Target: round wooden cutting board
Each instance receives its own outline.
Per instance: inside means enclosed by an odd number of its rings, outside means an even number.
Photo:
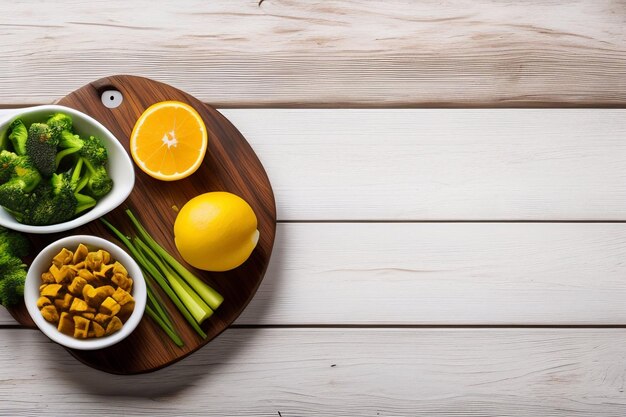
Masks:
[[[176,215],[174,207],[181,207],[190,199],[199,194],[218,190],[231,192],[244,198],[252,207],[257,215],[260,240],[250,258],[240,267],[228,272],[220,273],[205,272],[191,269],[225,297],[224,304],[201,326],[208,335],[204,341],[196,334],[169,300],[164,296],[175,325],[185,344],[182,348],[177,347],[146,314],[136,330],[125,340],[114,346],[96,351],[67,350],[75,357],[89,366],[114,374],[132,374],[153,371],[178,361],[206,344],[228,327],[240,314],[252,298],[261,282],[268,265],[275,237],[276,215],[275,203],[271,185],[262,165],[252,149],[240,132],[219,112],[189,95],[170,86],[141,77],[120,75],[100,79],[81,88],[58,101],[57,104],[75,108],[95,118],[111,131],[128,151],[130,134],[137,119],[153,103],[168,100],[176,100],[188,103],[197,110],[205,122],[209,137],[208,151],[201,167],[191,176],[180,181],[166,182],[153,179],[137,169],[134,189],[126,202],[105,217],[123,231],[129,232],[133,230],[124,212],[129,206],[135,212],[154,238],[179,259],[173,240],[173,225]],[[36,253],[49,243],[61,237],[76,234],[91,234],[107,238],[121,245],[97,220],[82,227],[57,235],[30,235]],[[106,90],[118,90],[124,98],[119,107],[109,109],[102,104],[101,95]],[[20,305],[9,311],[22,325],[35,327],[24,306]]]

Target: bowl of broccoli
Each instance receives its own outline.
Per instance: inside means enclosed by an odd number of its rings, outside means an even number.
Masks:
[[[18,109],[8,114],[3,114],[0,123],[0,225],[15,230],[28,233],[57,233],[78,227],[104,215],[118,206],[128,197],[134,185],[134,169],[131,159],[121,144],[109,130],[90,116],[71,108],[55,105],[45,105],[22,109]]]

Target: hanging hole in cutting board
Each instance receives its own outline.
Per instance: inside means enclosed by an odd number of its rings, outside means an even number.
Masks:
[[[101,95],[101,100],[104,106],[108,108],[116,108],[121,105],[123,101],[123,97],[122,93],[117,90],[105,90]]]

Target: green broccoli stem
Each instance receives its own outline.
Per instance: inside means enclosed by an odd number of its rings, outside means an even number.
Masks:
[[[151,237],[129,208],[126,212],[142,239],[146,241],[147,245],[155,252],[177,272],[198,294],[206,303],[211,309],[215,310],[220,306],[223,301],[223,296],[216,291],[199,278],[194,275],[181,264]]]
[[[21,213],[17,211],[9,209],[9,208],[3,206],[3,209],[13,216],[19,223],[22,223],[24,220],[24,215]]]
[[[81,190],[87,185],[89,178],[89,176],[85,175],[84,177],[80,179],[77,184],[75,189],[75,193],[80,193]]]
[[[79,149],[81,148],[68,148],[60,151],[56,154],[55,159],[55,167],[57,170],[63,158],[67,156],[75,153],[81,150]]]
[[[87,184],[89,180],[89,175],[87,174],[81,177],[82,169],[84,162],[83,158],[79,158],[77,162],[72,171],[71,179],[70,180],[72,184],[76,184],[74,189],[75,193],[79,193]]]
[[[89,196],[83,194],[75,193],[74,195],[77,201],[77,205],[74,214],[75,215],[80,213],[95,206],[97,202],[96,201],[96,200]]]
[[[81,176],[82,169],[83,163],[83,159],[79,158],[77,162],[72,171],[71,180],[72,183],[78,183]]]
[[[113,225],[103,218],[100,218],[101,222],[123,243],[127,246],[133,256],[141,265],[145,269],[146,269],[173,302],[187,321],[203,339],[207,337],[205,332],[200,328],[198,324],[175,293],[167,283],[159,271],[153,265],[146,261],[130,240],[117,229]]]
[[[179,347],[185,346],[182,340],[176,333],[172,331],[162,319],[151,307],[147,305],[145,310],[150,317],[161,327],[175,344]]]
[[[214,313],[211,309],[185,282],[168,268],[159,258],[141,239],[136,237],[134,241],[137,245],[142,253],[147,256],[151,262],[157,266],[166,278],[171,286],[185,305],[196,321],[200,324]]]

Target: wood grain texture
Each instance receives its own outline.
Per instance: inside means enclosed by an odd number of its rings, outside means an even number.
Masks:
[[[626,325],[626,263],[626,224],[429,223],[405,224],[279,224],[272,259],[265,278],[251,303],[235,323],[241,325],[512,325]],[[15,323],[6,315],[1,317],[0,324]]]
[[[116,0],[100,4],[96,14],[91,1],[64,1],[33,5],[29,2],[15,2],[0,17],[0,54],[3,58],[3,75],[0,79],[0,96],[5,104],[50,102],[97,78],[116,73],[129,73],[150,77],[173,85],[213,105],[228,106],[535,106],[623,106],[626,102],[626,3],[622,0],[577,0],[572,2],[472,0],[406,2],[402,0],[380,2],[349,0],[326,2],[300,2],[291,0],[201,1],[155,5],[148,0],[134,1],[134,7],[143,13],[128,13],[126,1]]]
[[[98,120],[113,133],[128,151],[130,134],[137,119],[151,104],[167,100],[178,100],[191,104],[198,112],[205,123],[210,140],[206,156],[200,168],[191,177],[173,182],[158,181],[137,169],[134,190],[124,204],[106,216],[108,220],[129,234],[133,229],[123,209],[132,207],[149,231],[171,254],[177,254],[172,232],[176,213],[171,207],[181,207],[194,196],[211,191],[229,191],[241,196],[250,204],[257,216],[260,237],[257,246],[250,257],[242,267],[223,273],[193,271],[224,296],[225,301],[202,326],[208,338],[202,339],[196,334],[173,304],[164,296],[173,321],[186,346],[178,348],[152,320],[145,316],[130,336],[112,347],[96,351],[69,350],[75,357],[89,365],[108,372],[127,374],[151,371],[167,365],[191,353],[218,335],[237,318],[253,296],[264,275],[272,250],[275,232],[276,214],[272,189],[262,165],[245,139],[227,119],[214,109],[201,103],[190,95],[166,85],[143,78],[127,76],[112,76],[92,82],[63,98],[57,103],[82,111]],[[124,93],[124,100],[118,108],[108,109],[100,102],[101,91],[115,89]],[[74,234],[92,234],[117,241],[99,222],[95,221],[70,232]],[[31,235],[35,252],[60,236],[56,235]],[[24,317],[22,306],[13,310],[17,319]],[[24,325],[32,323],[30,317]]]
[[[0,396],[2,416],[114,415],[131,416],[295,416],[543,416],[550,417],[623,416],[626,409],[624,347],[625,329],[464,329],[324,329],[231,329],[200,351],[179,363],[153,374],[128,377],[102,374],[75,361],[37,332],[0,329]]]
[[[440,325],[626,325],[626,263],[626,224],[429,223],[405,224],[291,224],[279,225],[275,254],[264,282],[237,324],[279,324]]]
[[[269,173],[278,203],[278,219],[286,220],[626,220],[626,110],[590,109],[457,109],[331,110],[249,109],[245,110],[223,110],[225,114],[248,138]]]

